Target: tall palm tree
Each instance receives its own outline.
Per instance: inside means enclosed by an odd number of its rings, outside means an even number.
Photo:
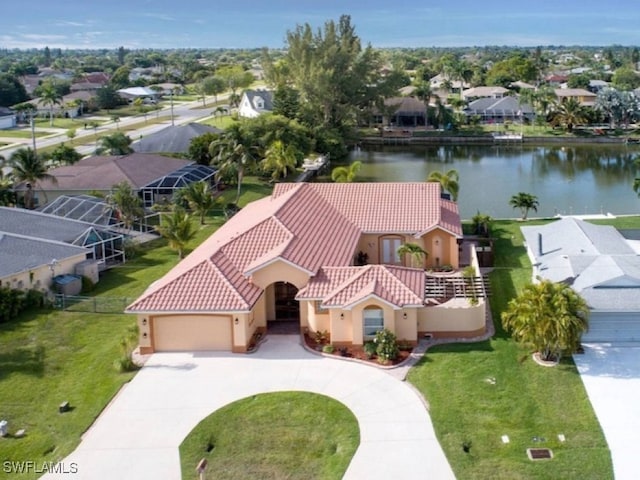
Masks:
[[[425,107],[425,126],[429,125],[428,124],[428,116],[430,100],[433,95],[430,83],[423,80],[418,83],[414,92],[415,96],[423,102]]]
[[[290,173],[294,171],[297,165],[297,158],[295,148],[291,145],[285,147],[284,143],[280,140],[274,140],[265,153],[265,157],[261,162],[264,170],[271,173],[272,180],[276,181],[280,178],[286,177]]]
[[[222,171],[235,170],[237,173],[237,187],[236,204],[239,202],[241,191],[242,182],[244,177],[245,168],[255,163],[255,154],[258,148],[253,145],[252,139],[244,133],[240,125],[234,124],[215,140],[211,143],[210,152],[213,163]]]
[[[47,82],[42,85],[40,100],[43,106],[49,106],[49,110],[50,126],[53,127],[53,109],[55,105],[60,105],[62,100],[62,96],[51,82]]]
[[[159,232],[168,242],[170,248],[177,251],[180,259],[184,257],[184,249],[189,241],[193,239],[197,232],[189,215],[182,208],[175,208],[172,212],[165,214],[161,217],[161,224],[156,228]]]
[[[581,124],[587,122],[587,115],[584,108],[578,100],[574,98],[568,98],[557,105],[552,115],[551,123],[555,126],[563,126],[570,133],[572,132],[575,125]]]
[[[521,210],[522,215],[521,219],[526,221],[529,210],[537,211],[537,207],[539,206],[539,202],[536,196],[528,193],[523,192],[519,192],[518,194],[512,196],[509,203],[513,208],[517,208]]]
[[[457,201],[459,190],[459,175],[456,169],[452,169],[445,173],[438,171],[431,171],[427,179],[427,182],[435,182],[440,183],[442,190],[449,193],[453,201]]]
[[[336,167],[332,170],[331,174],[331,178],[333,182],[340,183],[350,183],[354,181],[356,176],[359,171],[361,167],[361,161],[355,161],[348,166],[342,166]]]
[[[45,198],[45,204],[48,200],[46,193],[40,186],[40,181],[47,180],[57,184],[57,179],[48,173],[47,168],[44,162],[32,149],[27,147],[16,150],[11,156],[8,164],[11,169],[14,180],[18,183],[25,183],[27,188],[24,199],[25,203],[25,208],[31,209],[35,208],[33,193],[32,189],[39,186]]]
[[[204,225],[205,221],[205,217],[210,210],[213,209],[216,204],[216,199],[210,185],[205,181],[201,181],[197,182],[194,182],[180,189],[177,195],[178,199],[184,199],[188,204],[190,209],[194,212],[199,215],[200,225]]]
[[[99,145],[96,151],[97,154],[120,155],[125,155],[133,152],[134,151],[131,147],[132,141],[130,137],[121,132],[117,132],[110,135],[102,136],[98,141]]]
[[[144,209],[140,198],[128,182],[124,181],[113,186],[111,192],[106,199],[109,205],[116,210],[119,220],[124,224],[127,229],[131,229],[135,220],[144,217]]]
[[[400,258],[405,255],[410,255],[411,259],[412,266],[417,267],[423,266],[425,260],[428,256],[428,252],[423,249],[422,247],[417,244],[413,243],[403,243],[397,250],[397,254]]]
[[[509,330],[517,341],[533,346],[540,354],[543,360],[558,360],[564,350],[574,351],[578,345],[583,332],[587,331],[588,325],[589,308],[585,300],[569,286],[563,283],[557,283],[547,280],[543,280],[536,284],[530,284],[525,287],[520,295],[509,302],[507,308],[501,315],[502,322],[505,329]]]

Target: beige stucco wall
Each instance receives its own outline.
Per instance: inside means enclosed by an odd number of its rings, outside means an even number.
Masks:
[[[418,325],[417,316],[417,308],[406,308],[404,309],[394,311],[395,317],[395,335],[399,341],[404,340],[413,342],[417,340]]]
[[[428,252],[428,256],[422,267],[433,267],[439,265],[451,265],[457,269],[459,265],[459,255],[456,237],[446,231],[438,229],[429,232],[422,237],[416,238],[411,235],[392,235],[364,234],[360,237],[355,255],[362,251],[368,255],[368,262],[372,264],[379,264],[382,262],[381,253],[381,245],[383,237],[400,237],[403,243],[413,243],[418,245]],[[403,264],[408,267],[419,266],[413,264],[410,256],[406,255],[403,259]]]
[[[79,254],[62,260],[58,260],[52,271],[49,265],[42,265],[37,267],[0,278],[0,284],[14,289],[27,290],[33,289],[45,292],[51,288],[53,276],[75,273],[75,266],[86,259],[86,253],[79,253]]]
[[[251,276],[251,281],[256,285],[264,289],[276,282],[287,282],[293,284],[299,289],[305,286],[309,280],[309,274],[281,260],[276,261],[255,271]]]
[[[423,332],[435,333],[440,332],[473,332],[484,328],[486,317],[486,304],[484,300],[480,299],[478,305],[472,306],[467,299],[455,299],[440,305],[426,307],[419,310],[417,315],[418,323],[418,331]]]
[[[329,331],[331,327],[330,324],[330,315],[328,310],[323,313],[316,313],[315,308],[314,301],[310,300],[304,300],[300,302],[301,324],[302,327],[308,327],[309,332],[324,331]]]

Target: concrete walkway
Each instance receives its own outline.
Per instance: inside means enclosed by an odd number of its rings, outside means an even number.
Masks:
[[[453,473],[435,435],[430,418],[422,399],[413,388],[382,370],[352,362],[346,362],[314,355],[304,350],[297,335],[269,336],[254,355],[236,355],[218,352],[153,354],[139,373],[120,393],[85,435],[80,445],[63,463],[67,466],[74,462],[78,468],[77,478],[97,480],[181,479],[178,447],[187,434],[204,418],[224,405],[257,393],[283,391],[309,391],[333,397],[347,406],[357,418],[360,429],[360,444],[345,475],[346,479],[432,478],[437,479],[455,479]],[[74,476],[49,474],[42,478],[69,478]]]
[[[634,480],[638,478],[640,467],[640,458],[638,454],[638,444],[640,444],[640,365],[640,343],[627,343],[625,344],[584,344],[585,353],[573,356],[589,398],[605,436],[611,453],[616,480]]]

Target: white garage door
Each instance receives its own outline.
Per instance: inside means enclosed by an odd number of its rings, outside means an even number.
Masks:
[[[589,331],[582,336],[582,343],[609,342],[636,342],[640,341],[640,312],[593,312],[592,310],[589,321]]]
[[[153,334],[155,351],[191,351],[214,350],[230,351],[232,347],[232,335],[231,318],[223,316],[197,316],[164,316],[154,317]]]

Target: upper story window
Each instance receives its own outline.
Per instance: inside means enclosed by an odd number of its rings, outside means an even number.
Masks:
[[[398,255],[397,250],[403,244],[402,237],[398,236],[386,236],[381,239],[381,264],[402,265],[402,258]]]

